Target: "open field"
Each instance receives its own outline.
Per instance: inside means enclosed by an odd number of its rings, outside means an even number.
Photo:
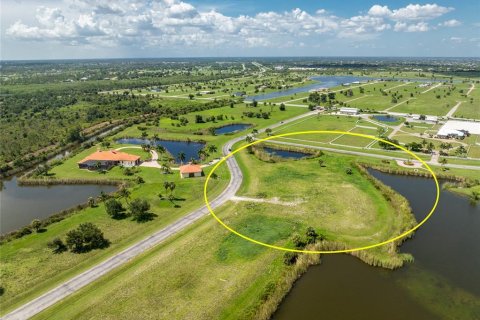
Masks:
[[[100,316],[105,318],[126,319],[135,316],[149,319],[155,311],[155,318],[238,319],[251,318],[277,285],[291,268],[284,265],[282,259],[283,253],[248,242],[228,232],[209,216],[202,221],[149,252],[38,315],[35,319],[44,319],[54,315],[58,317],[85,319]],[[259,192],[267,192],[267,197],[276,196],[288,201],[298,196],[306,201],[293,211],[291,207],[264,203],[229,203],[216,211],[223,220],[238,231],[268,243],[291,246],[290,238],[294,232],[302,233],[306,226],[314,224],[330,240],[341,240],[353,244],[369,243],[391,234],[403,223],[400,216],[394,214],[390,205],[374,187],[355,170],[355,177],[344,174],[344,166],[349,164],[349,157],[326,156],[327,167],[320,168],[316,159],[290,162],[265,163],[244,152],[238,157],[246,175],[242,195],[254,196]],[[345,205],[331,199],[345,193],[345,187],[358,202],[355,208],[339,208]],[[316,182],[326,180],[339,186],[313,191],[305,181],[313,178]],[[396,253],[390,253],[386,247],[369,251],[376,257],[383,259],[402,259]],[[301,163],[309,168],[312,175],[299,174],[297,166]],[[284,179],[287,171],[290,185],[276,183]],[[345,219],[340,226],[334,222],[339,214]],[[368,223],[356,223],[366,215],[371,218]],[[128,297],[139,297],[134,301]]]
[[[131,189],[130,201],[136,198],[146,199],[151,205],[151,212],[155,214],[154,220],[143,223],[138,223],[128,218],[117,220],[108,216],[102,202],[96,207],[83,210],[59,222],[49,225],[44,233],[34,233],[12,241],[2,245],[1,265],[2,283],[5,292],[0,299],[2,312],[4,312],[29,300],[59,283],[86,269],[145,237],[145,235],[153,232],[169,224],[202,205],[203,201],[197,195],[202,193],[204,178],[190,179],[180,179],[177,172],[168,175],[162,174],[158,168],[138,168],[138,175],[144,179],[146,183],[134,185]],[[60,254],[54,254],[47,247],[47,243],[56,237],[63,237],[67,232],[84,222],[91,222],[95,224],[104,232],[105,236],[111,243],[107,249],[95,250],[82,254],[78,254],[67,252]],[[225,188],[230,176],[227,169],[223,168],[218,173],[218,179],[212,181],[212,194],[218,194]],[[174,193],[176,199],[172,202],[160,199],[159,194],[167,195],[163,185],[163,181],[173,181],[177,186]],[[102,176],[106,179],[122,178],[122,174],[120,168],[114,168],[105,175],[87,172],[98,178]],[[77,176],[72,174],[69,178],[91,178],[85,175],[86,171],[76,169]],[[122,204],[126,207],[128,199],[121,199]]]

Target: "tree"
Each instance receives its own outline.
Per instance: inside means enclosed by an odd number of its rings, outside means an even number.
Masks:
[[[130,192],[126,187],[122,187],[118,192],[118,193],[120,197],[120,198],[124,198],[127,204],[130,202],[128,200],[130,196]]]
[[[32,219],[31,225],[30,223],[31,228],[37,232],[39,232],[40,229],[41,231],[41,228],[42,224],[40,220],[36,219],[34,219],[33,221]]]
[[[60,238],[56,237],[51,241],[47,243],[47,247],[51,249],[53,253],[58,254],[63,252],[67,250],[67,247]]]
[[[213,153],[215,153],[217,151],[217,147],[214,145],[209,145],[208,148],[208,152]]]
[[[440,164],[443,165],[447,164],[448,160],[445,158],[441,158],[439,161]]]
[[[170,189],[170,182],[166,181],[164,181],[163,184],[164,187],[166,192]]]
[[[132,201],[129,206],[130,213],[133,218],[133,220],[140,222],[151,220],[152,216],[153,215],[149,212],[150,208],[150,205],[146,200],[137,198]]]
[[[348,168],[345,170],[346,174],[351,175],[353,174],[353,170],[350,168]]]
[[[264,131],[266,132],[268,136],[270,136],[272,132],[272,129],[270,128],[268,128]]]
[[[193,100],[194,96],[193,94],[189,94],[189,99],[192,100]]]
[[[177,156],[181,163],[182,165],[184,161],[185,161],[186,157],[185,153],[183,152],[179,152]]]
[[[284,103],[281,103],[279,107],[279,110],[282,111],[286,111],[286,107]]]
[[[173,181],[169,183],[170,193],[173,194],[174,189],[175,191],[176,186],[175,181],[174,183]]]
[[[319,159],[318,162],[320,167],[323,167],[325,161],[323,159]]]
[[[317,239],[319,236],[313,227],[308,227],[306,231],[306,238],[307,244],[311,244],[315,243]]]
[[[120,202],[115,199],[111,199],[106,202],[105,203],[105,207],[107,214],[111,217],[115,219],[119,219],[124,217],[125,215],[125,210]]]
[[[95,208],[96,204],[95,198],[91,197],[88,198],[88,203],[89,207],[93,208],[94,206]]]
[[[109,241],[105,239],[102,231],[96,226],[92,223],[82,223],[75,229],[69,231],[66,236],[66,245],[72,252],[77,253],[87,252],[94,249],[99,249],[107,247],[109,245]]]
[[[166,152],[166,148],[165,147],[161,145],[157,145],[156,148],[157,151],[162,154]]]

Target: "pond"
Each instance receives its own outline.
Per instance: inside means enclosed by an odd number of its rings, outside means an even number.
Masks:
[[[400,247],[401,251],[414,254],[415,262],[393,271],[372,267],[351,256],[345,255],[323,255],[321,265],[311,267],[297,282],[274,315],[272,319],[307,319],[316,318],[319,314],[328,319],[437,319],[442,318],[461,319],[480,319],[480,220],[480,205],[471,206],[467,198],[442,190],[438,208],[431,218],[414,236]],[[406,197],[409,201],[418,221],[424,218],[431,207],[434,200],[433,180],[416,177],[398,176],[372,171],[373,175]]]
[[[379,121],[386,122],[395,122],[399,120],[399,119],[393,116],[387,115],[374,115],[373,118]]]
[[[94,185],[64,185],[42,186],[20,186],[16,183],[18,178],[14,177],[9,180],[3,180],[3,187],[0,191],[0,233],[4,234],[30,224],[33,219],[44,219],[53,214],[66,209],[70,208],[87,201],[89,197],[96,197],[102,192],[110,193],[116,190],[116,186]]]
[[[350,83],[358,81],[364,81],[375,80],[375,78],[364,77],[358,76],[314,76],[309,79],[319,81],[316,83],[300,87],[292,88],[280,91],[263,94],[256,95],[252,96],[248,96],[245,100],[250,102],[254,100],[258,101],[270,99],[287,96],[293,95],[296,93],[310,92],[308,91],[323,88],[330,88],[338,86],[346,83]]]
[[[309,156],[309,154],[301,152],[285,150],[276,149],[268,147],[264,147],[264,151],[275,156],[278,156],[282,158],[293,159],[300,159]]]
[[[198,152],[205,147],[205,143],[195,142],[167,140],[157,140],[156,142],[149,140],[145,139],[133,138],[124,138],[116,141],[117,143],[124,144],[129,144],[140,145],[144,144],[157,145],[161,145],[174,157],[176,162],[180,163],[179,153],[183,152],[185,155],[185,161],[189,161],[192,159],[197,160],[199,159]]]
[[[229,125],[228,125],[218,128],[215,129],[215,134],[221,134],[232,133],[244,130],[252,126],[248,124],[231,124]]]

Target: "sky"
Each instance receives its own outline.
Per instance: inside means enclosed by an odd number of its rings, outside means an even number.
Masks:
[[[413,1],[388,1],[326,0],[320,1],[246,0],[221,1],[217,0],[39,0],[1,0],[0,5],[1,31],[0,56],[1,60],[36,59],[122,58],[158,57],[299,56],[427,56],[480,57],[480,0],[474,0],[422,2]]]

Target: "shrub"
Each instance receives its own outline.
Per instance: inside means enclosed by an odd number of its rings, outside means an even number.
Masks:
[[[77,229],[71,230],[67,233],[66,238],[66,245],[72,252],[77,253],[87,252],[94,249],[100,249],[108,247],[109,241],[103,237],[103,233],[98,227],[91,223],[81,223]]]
[[[36,219],[34,219],[33,221],[32,219],[31,225],[30,225],[32,229],[36,231],[37,233],[41,228],[42,224],[40,220]]]
[[[135,199],[129,204],[130,213],[135,221],[141,222],[151,220],[153,215],[153,214],[149,212],[150,208],[150,205],[146,200],[142,199]]]
[[[51,249],[53,253],[58,254],[63,252],[67,250],[67,247],[59,237],[55,238],[51,241],[47,243],[47,247]]]
[[[105,208],[108,215],[115,219],[119,219],[125,217],[125,210],[120,202],[115,199],[111,199],[105,202]]]
[[[292,265],[295,264],[298,258],[298,254],[295,252],[291,252],[289,251],[284,254],[284,264],[288,265]]]

